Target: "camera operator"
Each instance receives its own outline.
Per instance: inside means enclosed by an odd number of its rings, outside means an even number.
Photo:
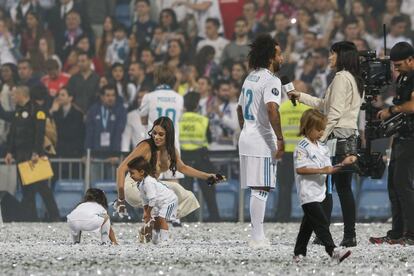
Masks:
[[[328,122],[324,133],[320,140],[323,141],[330,140],[330,144],[336,144],[336,151],[331,153],[334,155],[334,163],[339,163],[348,155],[356,155],[357,151],[357,141],[358,129],[357,122],[363,95],[363,82],[360,76],[358,51],[352,42],[342,41],[332,45],[329,58],[331,68],[336,71],[335,76],[325,93],[325,96],[321,99],[296,91],[289,93],[289,97],[307,105],[311,106],[320,110],[327,116]],[[344,234],[343,239],[340,245],[348,247],[356,246],[356,242],[355,221],[356,217],[354,196],[351,188],[352,176],[352,172],[345,171],[340,173],[332,175],[332,181],[336,187],[341,205],[344,223]],[[327,196],[324,202],[324,207],[329,221],[332,210],[332,189],[328,181]]]
[[[378,112],[378,116],[381,120],[385,120],[396,114],[401,113],[407,114],[405,126],[399,129],[393,140],[391,158],[388,171],[388,190],[392,213],[392,229],[388,231],[385,237],[370,237],[370,242],[376,244],[381,244],[385,243],[392,244],[414,245],[414,189],[413,185],[414,181],[414,89],[414,49],[408,42],[399,42],[391,49],[390,58],[396,71],[400,73],[396,81],[396,95],[393,101],[395,105]]]

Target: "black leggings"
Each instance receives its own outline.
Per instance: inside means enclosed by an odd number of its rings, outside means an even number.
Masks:
[[[307,250],[307,246],[313,230],[316,234],[325,246],[326,252],[331,256],[334,249],[335,245],[330,232],[329,227],[329,222],[324,209],[321,203],[317,202],[313,202],[302,205],[302,207],[304,214],[296,242],[294,252],[295,256],[300,254],[306,257]]]
[[[345,172],[332,175],[332,181],[334,184],[339,197],[342,211],[344,226],[344,238],[352,238],[356,236],[355,228],[356,214],[355,201],[351,187],[352,183],[352,172]],[[331,215],[329,212],[329,219]],[[330,209],[332,212],[332,206]]]

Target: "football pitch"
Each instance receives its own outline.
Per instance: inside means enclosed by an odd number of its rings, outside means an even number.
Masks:
[[[248,247],[247,242],[250,231],[250,224],[228,223],[184,223],[183,227],[171,229],[172,241],[166,245],[141,244],[137,243],[137,230],[142,224],[115,223],[114,227],[120,246],[101,246],[93,235],[82,234],[82,244],[72,245],[66,223],[5,223],[0,229],[0,275],[7,275],[372,275],[414,275],[414,246],[388,245],[371,245],[368,241],[368,236],[384,234],[389,228],[390,224],[357,224],[358,246],[352,249],[352,255],[339,265],[332,263],[322,247],[309,244],[307,257],[299,265],[292,261],[294,243],[299,227],[299,223],[265,223],[265,231],[272,244],[271,248],[256,250]],[[331,228],[335,242],[339,244],[342,237],[342,224],[333,224]]]

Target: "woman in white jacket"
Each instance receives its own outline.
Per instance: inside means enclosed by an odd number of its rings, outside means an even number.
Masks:
[[[289,97],[297,100],[300,102],[318,109],[324,113],[327,117],[328,121],[325,132],[321,139],[323,141],[337,139],[334,161],[339,164],[346,155],[356,155],[356,138],[358,134],[358,127],[357,122],[363,95],[363,82],[360,75],[358,52],[353,42],[342,41],[332,45],[329,59],[331,68],[337,71],[333,80],[322,99],[310,96],[310,95],[296,91],[289,93]],[[332,176],[332,181],[335,186],[339,196],[341,205],[344,223],[344,237],[340,245],[348,247],[356,246],[355,219],[356,219],[355,202],[351,188],[352,176],[352,172],[342,172]],[[325,204],[329,218],[332,210],[332,195],[326,197]],[[332,191],[332,187],[328,184],[328,193]]]

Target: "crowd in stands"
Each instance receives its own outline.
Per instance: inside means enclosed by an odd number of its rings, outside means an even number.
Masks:
[[[0,101],[4,110],[12,112],[15,107],[12,98],[13,87],[22,84],[32,88],[42,83],[48,90],[47,107],[57,126],[58,138],[57,155],[63,157],[82,157],[87,147],[104,157],[113,157],[129,150],[147,134],[139,119],[139,107],[145,94],[157,89],[154,80],[154,69],[161,63],[175,68],[177,81],[174,88],[181,96],[192,90],[201,94],[199,112],[209,117],[214,144],[236,145],[239,131],[236,112],[238,98],[244,78],[248,74],[247,57],[250,43],[259,33],[267,32],[276,38],[283,50],[285,62],[279,74],[288,76],[310,93],[322,97],[334,74],[328,66],[329,47],[334,41],[347,40],[354,42],[360,50],[376,50],[380,56],[384,54],[382,25],[387,24],[386,36],[389,49],[398,41],[407,41],[411,44],[414,37],[412,26],[414,18],[414,0],[212,0],[1,0],[0,5]],[[111,145],[100,148],[103,137],[95,130],[103,125],[111,137]],[[6,141],[9,123],[0,120],[0,145]]]

